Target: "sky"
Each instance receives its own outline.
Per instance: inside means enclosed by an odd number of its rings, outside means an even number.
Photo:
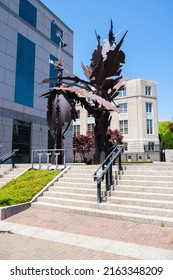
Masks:
[[[156,82],[158,103],[158,120],[173,120],[173,28],[173,1],[171,0],[81,0],[41,0],[54,14],[73,30],[74,34],[74,74],[83,79],[83,71],[81,67],[81,61],[85,65],[89,65],[92,54],[96,46],[96,42],[95,29],[101,37],[101,42],[103,45],[103,40],[107,38],[110,26],[110,18],[113,22],[113,30],[115,35],[122,29],[121,33],[116,39],[117,44],[126,30],[128,31],[121,48],[124,52],[126,56],[125,63],[122,69],[122,76],[134,79],[139,78]]]

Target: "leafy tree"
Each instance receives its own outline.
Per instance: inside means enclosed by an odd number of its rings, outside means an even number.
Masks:
[[[88,153],[89,153],[94,150],[94,133],[92,132],[87,132],[87,135],[77,135],[73,137],[73,146],[74,160],[75,158],[76,153],[80,153],[82,162],[86,160],[87,161],[86,156],[87,158]],[[110,128],[107,132],[106,136],[108,140],[107,143],[107,145],[109,146],[105,147],[106,156],[110,151],[111,147],[117,146],[119,144],[123,144],[123,137],[120,132],[116,129],[117,130],[110,130]]]
[[[81,157],[81,161],[84,162],[86,155],[94,149],[94,136],[92,132],[88,132],[87,135],[77,135],[73,137],[73,147],[74,159],[75,157],[76,152],[80,153]]]
[[[167,121],[165,122],[160,122],[159,125],[159,133],[160,139],[161,149],[173,149],[173,123],[171,121]]]

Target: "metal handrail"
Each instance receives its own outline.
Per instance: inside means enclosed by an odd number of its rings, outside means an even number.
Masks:
[[[47,171],[49,168],[49,164],[50,166],[49,160],[51,155],[54,154],[55,154],[55,169],[59,168],[58,167],[58,157],[62,151],[64,153],[63,158],[63,164],[65,169],[66,165],[66,155],[65,151],[67,150],[63,149],[38,149],[36,150],[32,150],[31,163],[31,168],[34,168],[34,153],[37,153],[38,158],[39,162],[37,163],[39,163],[39,167],[37,168],[41,169],[42,161],[42,156],[43,154],[46,155],[47,163]]]
[[[4,155],[0,157],[0,164],[4,163],[6,161],[11,158],[12,158],[12,168],[16,167],[15,166],[15,155],[19,150],[20,149],[15,149],[11,151]]]
[[[107,192],[111,189],[110,188],[113,183],[112,178],[112,167],[117,159],[118,157],[118,172],[120,173],[121,169],[122,171],[121,154],[124,150],[124,145],[117,145],[111,152],[108,156],[97,169],[93,175],[94,179],[94,181],[97,181],[97,202],[100,203],[101,203],[102,200],[101,195],[101,183],[104,179],[105,175],[106,177],[106,194],[107,196]],[[102,173],[100,174],[96,174],[100,171],[98,170],[102,170]]]

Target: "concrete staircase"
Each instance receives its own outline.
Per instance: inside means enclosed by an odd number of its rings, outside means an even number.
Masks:
[[[0,188],[6,184],[6,183],[19,176],[24,172],[30,167],[32,166],[29,164],[19,164],[15,166],[17,167],[13,169],[11,164],[2,164],[0,167]]]
[[[162,225],[173,226],[173,164],[159,163],[150,163],[146,164],[130,164],[124,167],[124,170],[120,176],[118,176],[118,180],[115,184],[114,191],[111,191],[111,195],[100,204],[96,203],[96,182],[94,182],[92,175],[98,166],[72,165],[70,170],[62,177],[46,192],[44,192],[43,196],[38,198],[38,201],[32,204],[32,207],[36,207],[47,208],[53,210],[77,213],[130,221]],[[116,173],[116,165],[113,173]]]

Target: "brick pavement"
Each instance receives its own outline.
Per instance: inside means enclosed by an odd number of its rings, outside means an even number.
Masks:
[[[148,248],[166,249],[173,253],[173,227],[166,227],[162,228],[156,225],[145,224],[130,222],[116,220],[98,217],[81,215],[77,214],[58,212],[34,208],[31,208],[5,220],[6,222],[34,227],[45,228],[52,230],[92,237],[119,242],[124,242],[136,245],[149,246]],[[126,255],[111,254],[107,252],[100,251],[62,243],[48,240],[43,240],[39,238],[17,234],[11,234],[0,228],[0,235],[1,239],[0,246],[0,259],[91,259],[128,259],[133,258]]]

